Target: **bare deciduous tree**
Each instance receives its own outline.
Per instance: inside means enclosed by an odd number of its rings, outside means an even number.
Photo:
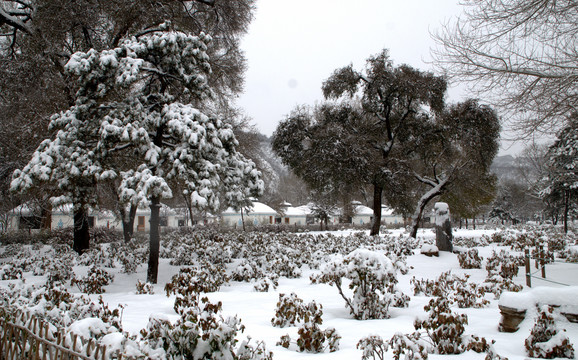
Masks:
[[[452,22],[448,22],[432,35],[438,46],[432,51],[435,65],[453,81],[469,83],[469,89],[501,109],[510,126],[522,137],[540,131],[549,132],[563,125],[563,119],[576,110],[578,103],[578,2],[571,0],[464,0],[464,14]]]

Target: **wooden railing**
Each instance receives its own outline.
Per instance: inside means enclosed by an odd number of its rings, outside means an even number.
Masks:
[[[106,359],[106,347],[98,344],[92,339],[87,340],[75,334],[68,333],[61,329],[54,331],[48,323],[26,313],[21,313],[16,317],[17,321],[9,321],[5,314],[0,314],[0,360],[9,360],[23,359],[30,360],[64,360],[102,360]]]

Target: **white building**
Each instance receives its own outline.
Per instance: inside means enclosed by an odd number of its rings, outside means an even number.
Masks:
[[[360,225],[371,224],[373,217],[373,209],[363,205],[359,202],[352,202],[353,212],[354,215],[352,216],[351,223],[355,225]]]
[[[358,225],[371,224],[373,217],[373,209],[363,205],[359,202],[352,202],[354,214],[352,218],[352,224]],[[392,209],[384,205],[382,207],[381,224],[388,225],[398,225],[403,226],[404,222],[403,216],[396,214],[393,209]]]
[[[243,209],[242,213],[230,207],[221,214],[221,220],[224,225],[234,227],[243,227],[243,220],[247,226],[249,224],[256,225],[274,224],[278,214],[274,209],[260,202],[254,201],[251,207]]]
[[[10,211],[8,225],[8,230],[37,230],[41,228],[41,221],[38,210],[30,208],[26,203]],[[112,211],[106,210],[93,211],[89,212],[88,222],[90,227],[103,227],[122,230],[122,223]],[[51,218],[51,229],[56,229],[72,227],[74,223],[73,216],[73,208],[71,204],[55,207],[52,209]],[[185,222],[184,215],[178,213],[174,210],[163,204],[162,203],[160,211],[160,227],[173,227],[184,226]],[[135,231],[146,232],[150,231],[150,209],[145,207],[138,209],[135,218]]]
[[[280,216],[279,219],[281,224],[290,225],[304,225],[308,224],[308,217],[311,223],[311,210],[309,206],[305,205],[297,207],[293,207],[291,203],[285,202],[281,204]]]
[[[396,225],[403,226],[404,224],[404,220],[403,216],[395,213],[393,209],[389,208],[386,206],[382,206],[381,223],[387,225]]]

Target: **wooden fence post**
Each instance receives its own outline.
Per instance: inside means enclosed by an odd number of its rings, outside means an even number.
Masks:
[[[542,278],[546,278],[545,265],[545,255],[543,243],[542,245],[541,243],[539,248],[540,250],[539,252],[541,268],[541,274]]]
[[[526,285],[529,287],[531,287],[531,272],[530,257],[530,253],[528,248],[526,248],[525,251],[525,261],[526,281]]]

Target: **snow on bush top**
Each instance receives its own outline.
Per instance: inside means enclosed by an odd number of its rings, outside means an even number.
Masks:
[[[348,263],[349,271],[355,271],[355,268],[363,265],[359,262],[363,262],[364,267],[372,268],[379,271],[384,274],[395,274],[395,269],[390,259],[382,253],[362,248],[355,250],[346,256],[346,259],[356,259],[356,262],[352,261]]]

